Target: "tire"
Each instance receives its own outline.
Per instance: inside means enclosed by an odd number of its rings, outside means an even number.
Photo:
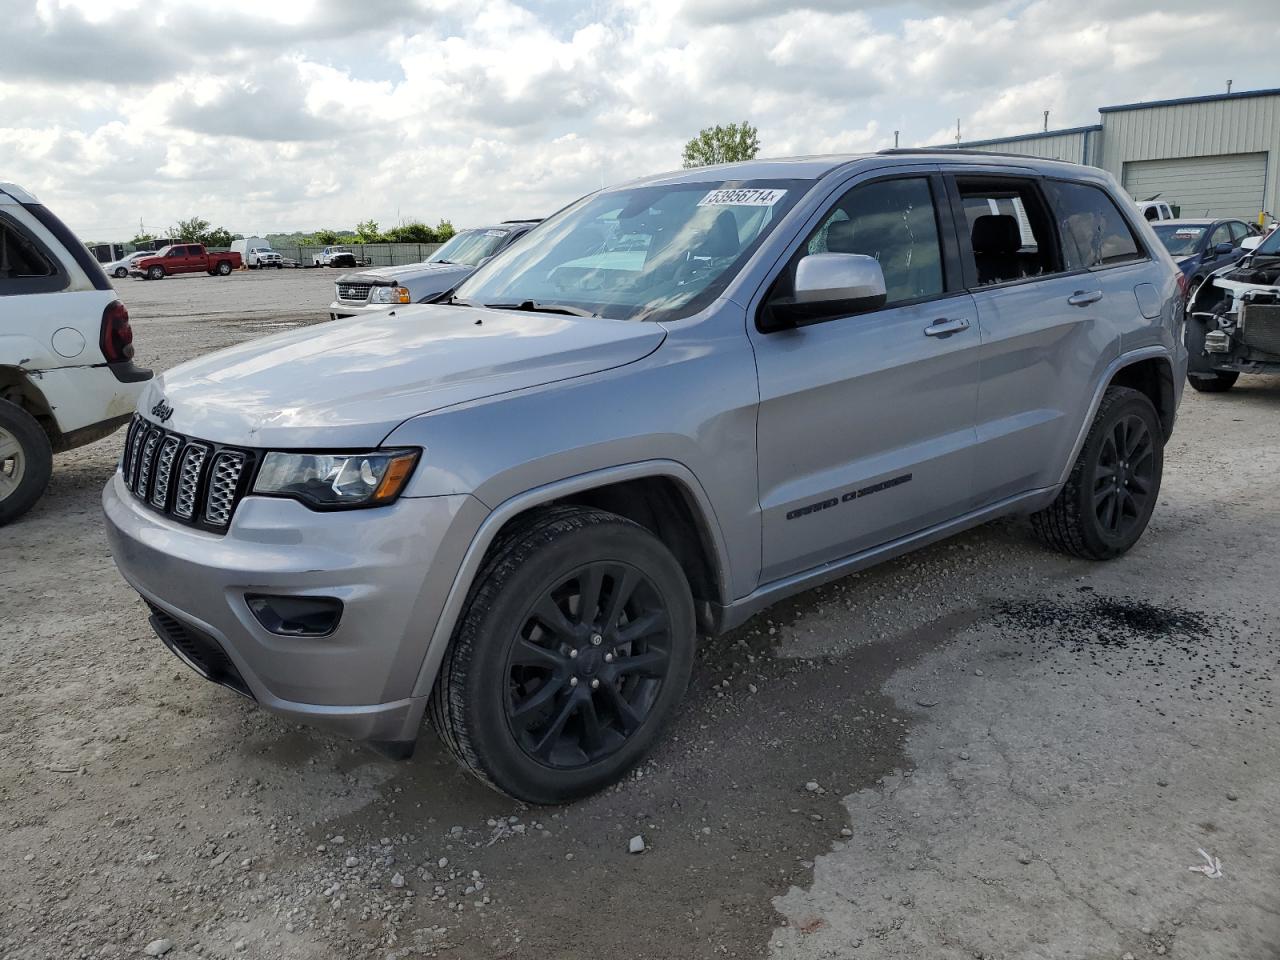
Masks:
[[[1239,373],[1235,371],[1215,371],[1207,373],[1188,374],[1188,382],[1196,391],[1204,393],[1221,393],[1230,390],[1235,384],[1239,377]]]
[[[149,280],[159,280],[164,278],[166,274],[164,268],[158,264],[149,268],[145,277]]]
[[[22,408],[8,401],[0,400],[0,526],[4,526],[27,512],[40,498],[48,485],[52,468],[52,454],[49,439],[37,421]]]
[[[225,260],[219,262],[216,268],[217,274],[224,277],[229,275],[232,271],[232,268],[230,262]]]
[[[1043,542],[1065,553],[1092,560],[1106,560],[1122,555],[1138,541],[1147,525],[1158,498],[1163,466],[1163,429],[1151,400],[1136,389],[1114,386],[1107,389],[1083,445],[1064,486],[1051,506],[1031,516],[1032,527]]]
[[[125,268],[121,267],[116,269],[113,274],[114,277],[122,279],[128,277],[128,272]]]
[[[460,765],[494,789],[531,804],[554,804],[586,796],[616,781],[647,754],[677,710],[691,675],[695,643],[694,607],[688,583],[674,555],[649,531],[622,517],[595,509],[553,506],[521,519],[493,545],[474,583],[438,675],[429,706],[433,727]],[[606,611],[619,588],[628,591],[616,618]],[[585,618],[584,593],[597,596]]]

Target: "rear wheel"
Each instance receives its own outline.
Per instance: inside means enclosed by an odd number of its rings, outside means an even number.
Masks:
[[[560,507],[540,511],[522,521],[493,548],[475,583],[432,692],[432,723],[459,764],[495,789],[530,803],[558,803],[584,796],[615,782],[651,749],[682,699],[692,668],[695,639],[694,610],[688,582],[671,552],[647,530],[619,516],[590,508]]]
[[[1116,557],[1130,549],[1143,534],[1157,501],[1163,467],[1163,431],[1151,399],[1135,389],[1111,386],[1105,393],[1084,444],[1061,492],[1049,507],[1032,516],[1032,526],[1041,539],[1063,552],[1089,559],[1101,560]]]
[[[1213,371],[1202,373],[1188,373],[1188,381],[1193,388],[1199,392],[1211,393],[1226,392],[1234,386],[1239,377],[1239,373],[1235,371]]]
[[[51,474],[52,456],[49,440],[37,421],[18,405],[0,399],[0,527],[22,515],[34,505],[46,489]]]
[[[164,267],[156,265],[149,268],[147,272],[147,279],[154,280],[164,279],[165,275]]]
[[[230,274],[232,269],[229,261],[220,261],[218,264],[216,269],[219,276],[226,276]]]

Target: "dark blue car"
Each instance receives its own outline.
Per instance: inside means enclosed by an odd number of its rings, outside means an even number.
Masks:
[[[1236,219],[1197,218],[1160,221],[1150,224],[1193,287],[1212,271],[1237,262],[1246,253],[1240,246],[1245,237],[1256,235],[1256,231],[1243,221]]]

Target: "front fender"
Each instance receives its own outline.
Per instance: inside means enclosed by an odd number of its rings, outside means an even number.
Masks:
[[[721,596],[729,596],[728,551],[713,506],[704,488],[688,467],[675,461],[655,460],[616,466],[571,477],[524,492],[499,504],[481,523],[465,553],[454,577],[430,638],[412,696],[423,697],[429,695],[467,597],[488,550],[501,530],[509,521],[533,508],[582,492],[625,481],[656,477],[669,478],[680,484],[688,494],[706,535]]]

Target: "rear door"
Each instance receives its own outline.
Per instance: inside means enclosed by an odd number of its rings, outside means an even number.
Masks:
[[[875,547],[964,513],[971,497],[979,338],[975,308],[956,271],[953,234],[941,179],[930,166],[911,173],[858,181],[814,219],[770,286],[761,307],[792,292],[796,264],[806,253],[858,253],[878,258],[885,275],[888,298],[883,308],[771,332],[750,326],[761,392],[757,429],[759,493],[763,527],[762,583],[771,581]]]
[[[1095,185],[1025,176],[957,176],[950,179],[954,200],[970,227],[960,231],[965,274],[978,309],[982,339],[982,369],[977,418],[979,441],[975,482],[979,504],[991,504],[1024,492],[1054,486],[1059,480],[1093,400],[1094,387],[1111,361],[1119,355],[1122,335],[1142,328],[1136,286],[1150,279],[1146,252],[1108,194]],[[1008,242],[994,246],[978,234],[994,230],[1005,233]],[[1000,224],[978,223],[984,217],[1006,217]]]

